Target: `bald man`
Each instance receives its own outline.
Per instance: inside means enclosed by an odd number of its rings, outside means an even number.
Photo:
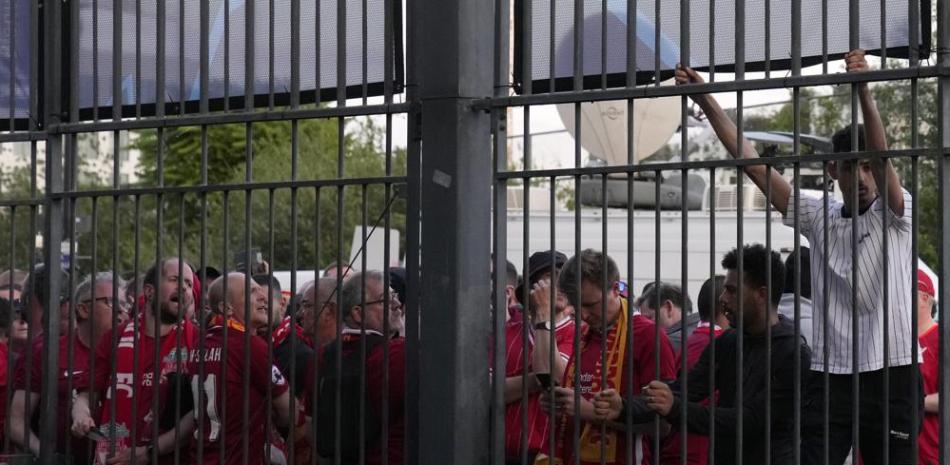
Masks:
[[[197,412],[205,442],[203,464],[260,465],[265,464],[265,424],[268,408],[272,407],[278,425],[285,426],[290,422],[293,410],[288,383],[278,367],[266,364],[269,343],[257,335],[257,331],[268,324],[268,298],[266,290],[242,273],[231,273],[215,280],[209,288],[209,304],[212,314],[206,336],[204,360],[200,360],[197,352],[193,352],[187,367],[193,386],[199,386],[205,411]],[[218,416],[219,411],[241,412],[247,397],[251,407],[246,424],[241,415],[228,415],[223,424]],[[249,440],[247,461],[243,462],[243,440],[245,436]],[[250,350],[250,365],[244,363],[246,350]],[[250,300],[246,300],[246,290],[249,290]],[[244,383],[247,375],[251,383]]]

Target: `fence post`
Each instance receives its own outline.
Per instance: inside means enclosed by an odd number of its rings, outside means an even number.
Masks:
[[[490,379],[489,374],[490,321],[491,153],[490,113],[472,108],[472,103],[492,96],[493,0],[419,0],[412,10],[415,36],[411,59],[416,66],[418,93],[422,107],[422,151],[421,194],[422,237],[420,294],[419,399],[419,463],[486,464],[489,450]]]
[[[40,44],[43,48],[43,70],[40,74],[42,81],[42,106],[43,130],[47,131],[45,146],[46,155],[45,172],[43,247],[44,260],[48,278],[43,291],[46,295],[43,336],[44,349],[40,412],[47,412],[40,419],[40,435],[41,445],[39,464],[56,464],[55,451],[57,432],[56,415],[50,414],[58,409],[58,393],[59,319],[61,275],[58,271],[61,265],[61,242],[63,234],[63,199],[50,196],[63,191],[62,148],[62,136],[55,133],[56,125],[60,123],[63,115],[63,73],[63,34],[62,1],[42,1],[41,16],[43,27]]]
[[[947,182],[950,177],[950,156],[946,152],[950,146],[950,68],[950,4],[950,0],[940,0],[937,5],[937,55],[940,72],[938,84],[938,116],[941,153],[938,157],[939,172],[938,177],[939,182],[940,228],[938,239],[940,293],[939,297],[940,345],[940,371],[939,394],[941,399],[950,399],[950,325],[946,324],[950,315],[947,309],[950,302],[950,187]],[[947,436],[950,432],[950,410],[945,402],[940,402],[940,437],[939,452],[942,465],[950,463],[950,441]]]

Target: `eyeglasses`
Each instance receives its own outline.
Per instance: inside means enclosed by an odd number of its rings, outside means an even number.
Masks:
[[[388,301],[392,304],[396,304],[398,302],[396,294],[391,293],[385,296],[384,296],[379,299],[366,302],[362,305],[367,306],[384,303],[384,302]]]
[[[100,297],[95,299],[88,299],[81,301],[84,303],[101,302],[111,308],[117,308],[121,310],[127,310],[130,306],[128,302],[121,300],[114,301],[111,297]]]

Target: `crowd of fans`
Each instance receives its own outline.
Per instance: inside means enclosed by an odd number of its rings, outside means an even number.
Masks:
[[[927,274],[917,270],[919,351],[912,341],[910,288],[915,269],[909,248],[913,203],[889,161],[879,160],[830,162],[829,169],[845,196],[828,204],[806,195],[796,200],[789,183],[764,165],[748,165],[746,172],[791,224],[797,220],[810,245],[782,261],[778,253],[756,243],[731,250],[721,258],[722,274],[707,279],[695,299],[673,282],[649,282],[638,297],[632,295],[612,258],[589,248],[572,257],[550,250],[532,254],[522,277],[510,262],[505,271],[505,371],[505,451],[508,463],[567,464],[731,464],[843,463],[849,457],[860,463],[926,464],[938,464],[939,355],[934,286]],[[345,264],[328,265],[321,277],[301,285],[293,297],[264,268],[220,274],[213,268],[198,270],[179,258],[168,258],[128,284],[111,271],[78,278],[75,288],[51,299],[45,294],[51,272],[70,283],[66,271],[44,269],[0,274],[0,399],[3,441],[11,454],[38,454],[42,447],[53,447],[64,464],[220,464],[403,463],[406,425],[405,269],[355,272]],[[737,139],[736,128],[711,96],[693,95],[724,144],[736,158],[757,158],[752,146]],[[857,135],[861,149],[886,150],[883,127],[865,84],[858,87],[865,122]],[[42,369],[48,341],[57,341],[58,371],[51,376]],[[57,405],[48,413],[40,403],[43,383],[56,382]],[[41,444],[40,418],[56,419],[56,444]],[[852,426],[852,389],[855,376],[860,379],[860,423]],[[834,136],[836,152],[851,151],[851,127]],[[863,52],[854,51],[845,58],[850,72],[866,69]],[[701,80],[690,68],[679,67],[675,76],[681,85]],[[59,335],[42,335],[48,318],[59,318]],[[913,418],[921,418],[918,443],[912,444]],[[859,227],[861,242],[851,247],[852,227]],[[867,440],[852,445],[853,427]],[[852,278],[852,260],[859,260],[860,276]],[[882,294],[885,281],[890,301],[885,309]],[[879,242],[888,236],[887,257]]]

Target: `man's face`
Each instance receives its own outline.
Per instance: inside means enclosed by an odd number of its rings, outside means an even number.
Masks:
[[[105,333],[113,328],[113,312],[115,311],[118,326],[122,324],[129,318],[128,309],[123,296],[120,292],[118,301],[113,301],[114,283],[107,281],[96,283],[94,295],[90,294],[81,302],[77,302],[77,312],[84,318],[89,318],[92,326],[92,344],[96,344]]]
[[[164,264],[162,275],[159,279],[157,289],[157,296],[151,297],[159,300],[159,315],[162,321],[166,323],[174,322],[183,317],[187,317],[187,313],[192,307],[194,303],[193,288],[194,277],[190,267],[186,263],[181,263],[181,275],[179,280],[179,260],[169,260]]]
[[[228,304],[230,305],[231,317],[245,324],[249,330],[255,331],[267,325],[268,319],[268,297],[266,289],[257,284],[254,280],[250,280],[250,301],[245,301],[247,281],[243,275],[237,274],[230,277],[228,283]]]
[[[619,294],[612,286],[606,295],[603,292],[602,283],[594,283],[588,280],[582,280],[581,285],[581,317],[591,327],[597,329],[602,329],[613,322],[616,318],[620,310]],[[606,298],[606,312],[603,307]]]
[[[641,314],[650,319],[653,320],[663,328],[668,329],[674,326],[680,322],[682,318],[682,312],[680,308],[668,300],[661,303],[659,312],[653,309],[655,302],[644,301],[639,308]]]
[[[404,333],[405,322],[401,304],[392,290],[385,290],[382,282],[377,280],[369,280],[366,284],[366,300],[361,313],[359,308],[354,309],[354,318],[357,323],[362,316],[365,329],[383,332],[384,328],[384,302],[389,301],[389,328],[391,333]]]
[[[726,276],[720,301],[724,308],[725,314],[730,323],[731,327],[738,327],[739,318],[742,318],[743,325],[747,327],[754,325],[760,315],[765,311],[761,296],[762,290],[749,285],[745,283],[742,284],[742,302],[741,309],[738,301],[739,285],[738,272],[734,270],[728,270]]]
[[[829,165],[829,170],[832,177],[836,179],[842,192],[845,204],[850,206],[855,188],[858,193],[858,210],[863,211],[868,208],[877,196],[877,189],[869,161],[862,161],[858,162],[857,171],[857,178],[852,173],[855,161],[843,161]]]

